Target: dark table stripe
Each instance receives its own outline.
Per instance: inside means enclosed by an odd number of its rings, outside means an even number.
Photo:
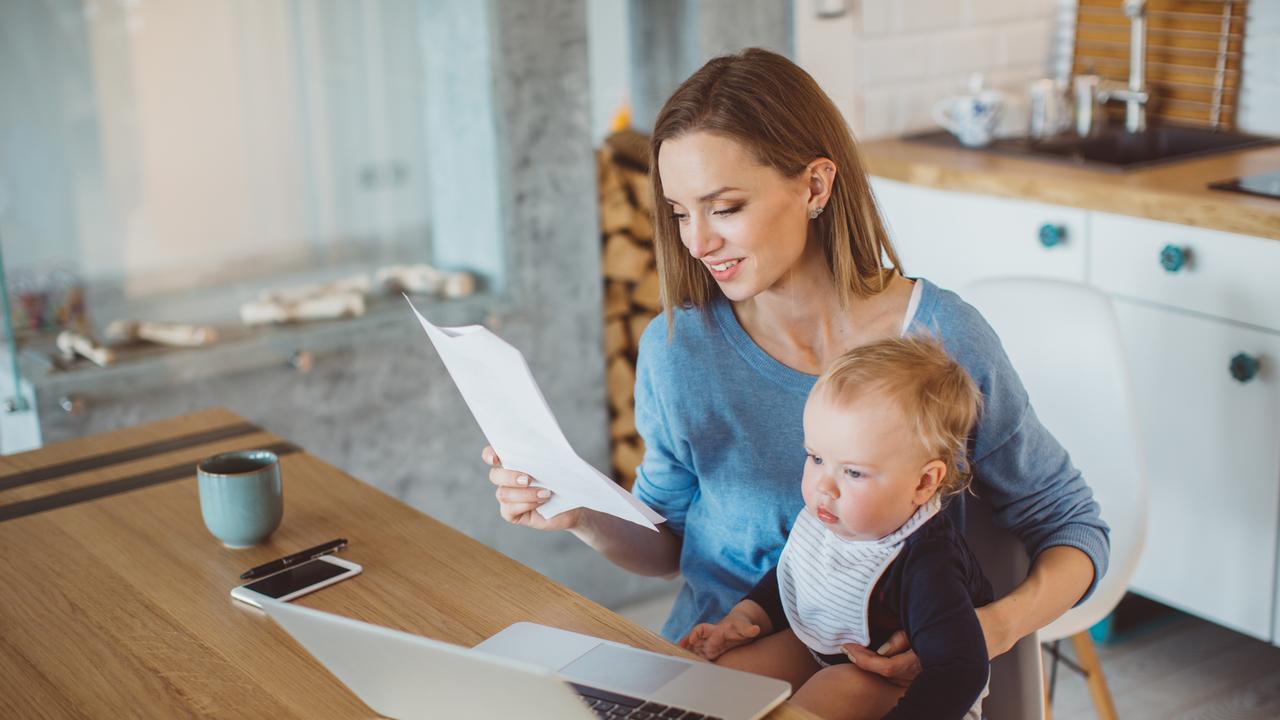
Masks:
[[[187,463],[180,465],[65,491],[58,493],[0,506],[0,522],[59,508],[195,476],[197,463]],[[300,451],[300,447],[288,442],[282,442],[259,449],[267,449],[282,457]]]
[[[20,472],[0,478],[0,491],[33,483],[148,457],[207,443],[259,432],[261,428],[249,423],[241,423],[146,444]]]

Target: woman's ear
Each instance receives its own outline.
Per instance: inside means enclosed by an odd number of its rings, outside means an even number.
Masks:
[[[925,505],[937,492],[947,472],[947,465],[942,460],[933,460],[926,464],[920,471],[919,479],[912,498],[914,505]]]
[[[807,205],[811,211],[820,208],[825,208],[830,198],[837,172],[837,168],[834,162],[826,158],[818,158],[809,164],[805,171],[805,176],[809,192]]]

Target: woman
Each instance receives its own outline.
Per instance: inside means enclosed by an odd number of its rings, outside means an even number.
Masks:
[[[490,447],[483,452],[505,520],[539,529],[569,530],[623,568],[646,575],[683,575],[684,585],[662,634],[675,642],[697,622],[716,622],[775,563],[803,500],[795,488],[805,460],[801,426],[804,398],[827,363],[853,347],[901,334],[909,327],[935,335],[984,392],[984,411],[969,444],[976,496],[991,504],[996,520],[1024,540],[1033,562],[1026,580],[1008,595],[979,610],[991,658],[1084,599],[1107,568],[1108,536],[1091,493],[1063,449],[1038,421],[994,333],[973,307],[923,279],[907,279],[886,234],[849,131],[836,107],[807,73],[780,55],[754,49],[710,61],[677,89],[659,114],[651,143],[651,179],[655,200],[655,245],[666,314],[649,325],[640,343],[635,418],[646,449],[633,491],[668,520],[659,533],[583,508],[545,520],[534,511],[551,493],[527,487],[529,478],[501,467]],[[848,648],[856,665],[894,681],[907,683],[919,668],[901,633],[879,650]],[[963,528],[963,496],[947,509]]]

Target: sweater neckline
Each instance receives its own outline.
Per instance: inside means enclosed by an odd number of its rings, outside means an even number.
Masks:
[[[796,370],[778,360],[761,348],[750,336],[738,320],[728,299],[721,295],[711,303],[711,312],[725,337],[747,364],[764,377],[788,390],[807,396],[818,376]],[[935,300],[935,287],[928,281],[922,278],[908,278],[921,285],[919,300],[914,309],[908,308],[911,317],[903,322],[906,328],[915,327],[922,317],[927,317]]]

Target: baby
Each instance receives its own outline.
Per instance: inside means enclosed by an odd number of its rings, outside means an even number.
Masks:
[[[680,644],[707,659],[792,680],[808,677],[793,699],[821,715],[832,682],[858,682],[859,708],[830,708],[831,714],[894,718],[979,718],[988,678],[989,662],[984,635],[974,608],[993,601],[992,589],[969,548],[942,508],[944,498],[967,488],[966,444],[980,409],[981,394],[967,373],[935,342],[918,337],[876,342],[844,354],[815,383],[804,410],[805,462],[801,487],[805,506],[797,517],[777,565],[720,623],[696,625]],[[841,647],[850,643],[878,649],[899,629],[904,630],[923,668],[908,688],[900,688],[853,666]],[[752,644],[771,633],[784,635],[767,643]]]

